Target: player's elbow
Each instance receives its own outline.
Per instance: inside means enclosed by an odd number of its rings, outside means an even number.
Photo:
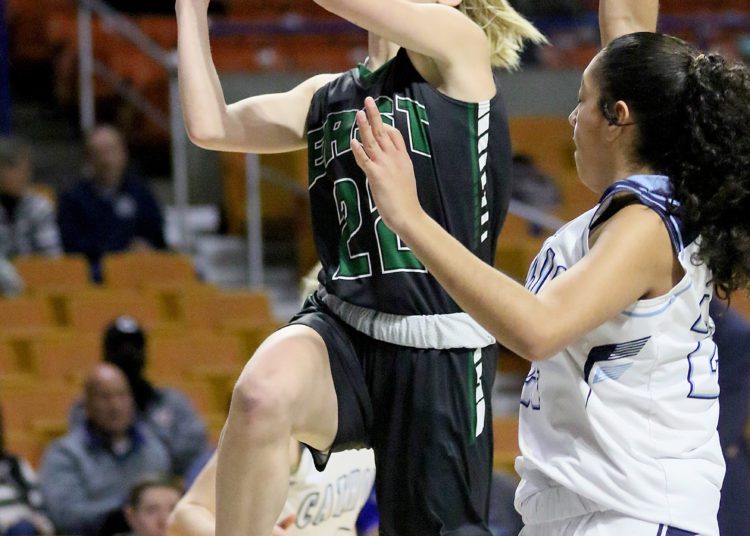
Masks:
[[[217,128],[211,128],[207,126],[199,125],[189,125],[186,129],[188,137],[193,144],[204,149],[211,150],[221,150],[223,144],[225,140],[225,136],[224,132]]]
[[[558,350],[558,346],[551,335],[540,330],[532,329],[520,337],[514,350],[519,356],[531,362],[542,361],[547,359],[556,354]]]

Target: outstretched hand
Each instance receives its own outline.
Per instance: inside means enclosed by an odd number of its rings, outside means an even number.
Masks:
[[[351,143],[352,150],[357,163],[367,176],[371,191],[380,215],[388,227],[399,235],[403,232],[410,221],[422,212],[417,195],[416,184],[413,166],[405,145],[403,138],[398,130],[383,123],[375,102],[370,96],[365,99],[365,110],[357,113],[357,124],[362,142],[353,139]]]

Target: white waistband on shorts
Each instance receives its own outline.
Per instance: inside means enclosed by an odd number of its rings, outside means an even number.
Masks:
[[[353,328],[377,340],[402,346],[425,349],[478,348],[483,348],[495,343],[495,338],[466,313],[458,313],[431,315],[397,315],[369,309],[346,302],[335,296],[328,294],[324,288],[320,287],[317,292],[319,298],[344,322]]]

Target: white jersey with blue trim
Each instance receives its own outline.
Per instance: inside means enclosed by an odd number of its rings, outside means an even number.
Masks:
[[[287,530],[288,536],[330,536],[357,535],[356,524],[359,513],[369,497],[375,479],[375,468],[374,455],[372,449],[361,449],[336,452],[331,455],[324,471],[320,472],[316,470],[312,456],[308,450],[304,449],[301,454],[299,466],[291,476],[287,500],[281,519],[292,513],[296,514],[296,521]]]
[[[640,175],[612,184],[596,207],[573,220],[548,239],[529,270],[526,287],[536,293],[588,253],[589,231],[606,213],[614,199],[637,198],[637,202],[653,209],[662,217],[685,274],[676,286],[658,298],[639,300],[548,360],[534,363],[524,385],[521,400],[519,428],[520,455],[515,466],[522,479],[516,495],[516,506],[527,521],[546,522],[598,511],[613,510],[642,520],[665,524],[702,535],[719,535],[716,517],[725,467],[716,430],[719,412],[718,359],[708,308],[712,293],[711,274],[707,266],[691,262],[698,249],[699,238],[686,236],[677,217],[670,212],[669,183],[666,177]]]

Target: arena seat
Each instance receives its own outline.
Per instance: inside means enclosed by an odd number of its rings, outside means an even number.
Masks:
[[[280,326],[279,322],[272,316],[270,304],[267,294],[260,292],[236,292],[211,295],[185,294],[185,321],[187,326],[192,329],[212,329],[239,337],[242,342],[242,354],[249,357],[266,337]]]
[[[37,437],[32,431],[11,429],[6,428],[5,437],[6,450],[10,453],[20,456],[26,459],[34,468],[38,468],[41,461],[44,450],[46,447],[46,443],[41,443]]]
[[[106,326],[118,316],[127,314],[134,317],[149,331],[159,328],[168,328],[167,323],[161,321],[157,300],[153,297],[145,296],[133,291],[120,291],[104,289],[98,289],[72,297],[70,301],[70,317],[71,327],[81,333],[88,333],[101,334]]]
[[[229,370],[236,374],[241,368],[244,363],[240,342],[237,337],[219,334],[212,332],[192,331],[188,334],[171,336],[153,336],[148,338],[148,377],[165,379],[183,377],[192,371],[202,368],[222,370]]]
[[[14,264],[19,274],[26,284],[26,292],[33,296],[46,300],[52,312],[54,325],[65,326],[69,324],[68,299],[75,293],[94,288],[89,279],[89,267],[85,257],[77,255],[70,255],[56,258],[40,256],[21,257],[15,260]]]
[[[49,306],[44,300],[31,297],[22,297],[20,298],[0,299],[0,338],[6,333],[13,330],[19,330],[41,328],[49,328],[53,327],[53,319]]]
[[[12,384],[3,382],[0,398],[4,412],[4,424],[7,429],[32,430],[32,424],[35,419],[67,419],[68,412],[73,402],[81,394],[78,388],[61,381],[42,381],[38,379],[26,382],[19,382]]]
[[[221,413],[226,413],[227,400],[218,400],[215,393],[209,385],[203,382],[188,379],[184,380],[175,380],[159,384],[161,386],[171,387],[179,390],[187,396],[201,416],[206,416]]]
[[[75,385],[80,385],[85,376],[102,358],[102,342],[100,334],[90,333],[67,332],[40,338],[32,342],[33,372],[37,377],[48,380],[56,379],[65,381]]]
[[[91,287],[89,276],[89,266],[87,260],[81,255],[67,255],[60,257],[31,256],[18,258],[13,262],[29,293],[34,293],[53,290],[57,291],[63,289],[67,291],[75,291]]]
[[[25,372],[18,362],[16,355],[11,345],[3,341],[0,341],[0,376],[6,377]]]
[[[220,329],[229,322],[240,322],[250,325],[263,325],[274,320],[271,311],[269,297],[263,292],[222,292],[211,295],[201,294],[186,294],[185,299],[185,319],[188,326],[193,329],[198,328]]]
[[[138,253],[123,253],[111,255],[104,259],[103,268],[105,284],[109,288],[117,290],[129,290],[141,292],[145,297],[158,301],[161,320],[174,322],[183,320],[183,293],[214,294],[214,287],[199,282],[192,260],[189,256],[175,253],[155,252],[142,252]]]
[[[135,252],[119,253],[106,256],[103,261],[103,272],[105,285],[110,288],[125,289],[137,289],[162,283],[171,284],[179,282],[190,283],[198,281],[195,269],[190,256],[174,253],[150,251],[146,252]]]

